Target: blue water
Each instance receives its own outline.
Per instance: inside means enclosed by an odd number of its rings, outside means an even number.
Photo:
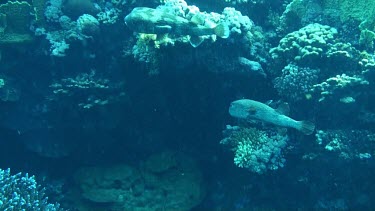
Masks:
[[[208,3],[204,1],[160,1],[58,0],[4,1],[0,5],[0,210],[36,210],[191,211],[300,210],[371,210],[374,206],[375,111],[374,106],[375,58],[374,53],[375,25],[372,20],[375,5],[360,1],[355,7],[346,0],[337,5],[314,0],[290,1],[220,1]],[[256,118],[251,117],[265,107],[251,107],[240,110],[241,118],[231,116],[228,110],[232,102],[240,99],[250,99],[264,104],[269,110]],[[312,135],[302,130],[302,119],[316,126]],[[135,7],[149,7],[154,13],[135,14]],[[130,14],[134,14],[131,19],[123,19]],[[139,21],[132,25],[130,21]]]

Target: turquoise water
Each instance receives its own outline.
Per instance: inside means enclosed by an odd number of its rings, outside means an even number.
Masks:
[[[31,1],[2,1],[0,7],[0,210],[36,210],[191,211],[300,210],[371,210],[374,205],[374,187],[373,183],[375,142],[374,121],[374,76],[375,4],[364,1],[341,1],[289,0],[285,1],[249,0],[186,1],[64,0],[35,0]],[[249,103],[234,106],[232,102],[241,99],[250,99]]]

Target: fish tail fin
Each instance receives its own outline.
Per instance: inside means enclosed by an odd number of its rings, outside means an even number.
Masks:
[[[314,132],[315,128],[315,124],[309,121],[299,121],[298,124],[299,122],[299,127],[297,129],[306,135],[310,135]]]
[[[221,23],[217,25],[214,29],[214,33],[218,36],[222,38],[228,38],[230,34],[230,30],[228,26],[225,24]]]
[[[191,36],[189,40],[190,44],[195,48],[199,46],[204,40],[202,37],[198,36]]]

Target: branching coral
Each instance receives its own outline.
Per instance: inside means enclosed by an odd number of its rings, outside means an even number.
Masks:
[[[283,167],[285,162],[283,155],[283,149],[287,146],[287,142],[288,138],[277,134],[269,134],[265,131],[261,131],[255,128],[251,128],[235,127],[227,126],[227,129],[223,132],[228,136],[219,143],[229,145],[235,153],[234,159],[234,163],[239,167],[248,169],[253,172],[260,174],[264,173],[268,170],[276,170]]]
[[[38,185],[34,177],[27,174],[24,175],[20,173],[13,175],[10,173],[10,169],[4,170],[0,169],[0,209],[5,211],[20,210],[46,211],[55,211],[62,210],[58,204],[52,204],[48,203],[47,198],[44,193],[44,189],[42,189],[40,185]]]

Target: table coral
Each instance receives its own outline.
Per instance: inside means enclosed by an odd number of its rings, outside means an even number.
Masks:
[[[113,80],[111,84],[109,79],[98,76],[94,70],[90,70],[92,71],[88,73],[81,73],[76,76],[71,78],[67,77],[60,80],[50,85],[51,90],[52,94],[48,97],[49,101],[60,102],[60,104],[64,102],[69,102],[72,106],[73,102],[80,108],[86,109],[90,109],[94,107],[103,106],[117,102],[125,100],[126,96],[122,89],[123,87],[123,83],[117,83],[113,82]]]

